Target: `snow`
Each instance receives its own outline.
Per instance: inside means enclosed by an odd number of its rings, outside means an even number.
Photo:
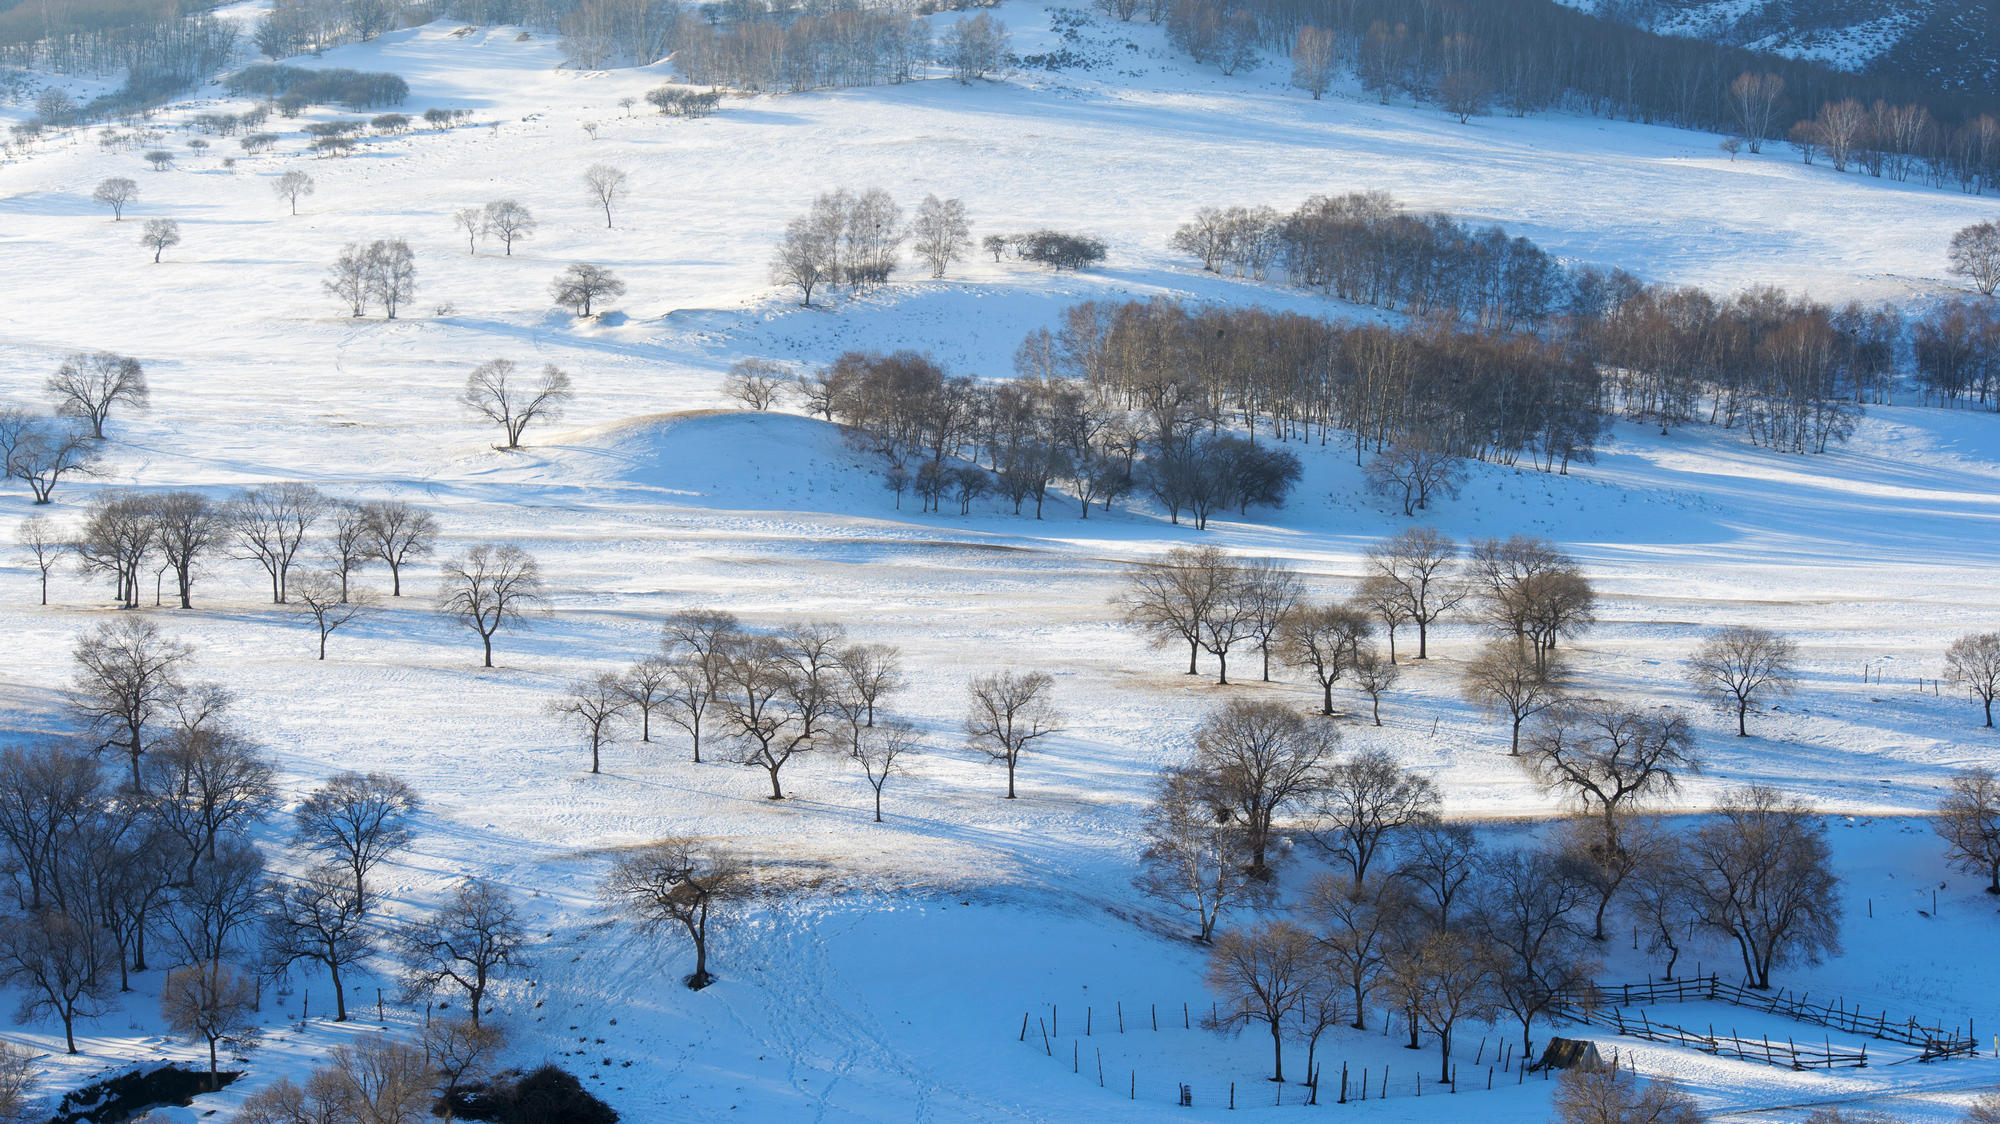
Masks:
[[[335,634],[322,664],[304,622],[264,602],[257,572],[222,562],[200,582],[195,613],[144,610],[199,649],[202,673],[227,683],[294,794],[337,769],[397,771],[426,795],[418,842],[379,873],[386,922],[420,913],[466,872],[496,879],[522,897],[543,947],[500,997],[518,1061],[568,1064],[631,1120],[1157,1120],[1181,1080],[1196,1087],[1195,1119],[1219,1118],[1229,1082],[1268,1116],[1267,1043],[1171,1029],[1083,1039],[1079,1074],[1019,1035],[1023,1015],[1058,1006],[1066,1039],[1079,1013],[1202,1005],[1201,956],[1129,883],[1151,771],[1184,755],[1207,708],[1238,695],[1310,702],[1290,674],[1217,689],[1117,625],[1109,605],[1123,562],[1194,541],[1297,564],[1320,597],[1346,591],[1368,545],[1410,523],[1365,491],[1349,447],[1299,447],[1307,476],[1290,505],[1195,533],[1139,500],[1081,522],[1064,496],[1037,522],[987,500],[966,517],[900,511],[863,453],[813,418],[737,412],[720,393],[722,370],[746,355],[810,367],[851,348],[925,348],[960,372],[1004,377],[1020,337],[1077,300],[1171,297],[1378,317],[1286,289],[1204,275],[1165,244],[1194,208],[1371,188],[1530,236],[1563,256],[1726,292],[1757,284],[1917,307],[1957,288],[1942,272],[1949,233],[1993,213],[1992,200],[1832,173],[1773,153],[1728,161],[1708,136],[1570,116],[1451,118],[1342,91],[1317,104],[1286,88],[1281,62],[1229,80],[1174,59],[1150,27],[1092,25],[1086,45],[1120,61],[1093,71],[731,100],[708,120],[626,116],[615,104],[664,80],[663,68],[567,72],[544,37],[440,22],[296,63],[403,73],[414,109],[470,107],[474,124],[368,141],[349,159],[311,159],[290,120],[278,151],[220,166],[229,139],[161,174],[83,134],[56,137],[0,168],[0,246],[12,283],[0,311],[0,401],[39,403],[41,380],[62,353],[108,347],[143,359],[154,406],[114,415],[106,476],[61,488],[52,515],[71,521],[98,490],[304,479],[345,497],[411,499],[438,511],[450,550],[497,538],[533,551],[556,589],[550,615],[497,641],[497,669],[480,670],[472,637],[427,612],[428,571],[397,602]],[[2000,626],[2000,424],[1992,414],[1872,407],[1851,444],[1820,458],[1776,456],[1727,431],[1617,426],[1599,461],[1560,477],[1482,464],[1428,519],[1455,536],[1543,533],[1577,554],[1605,595],[1604,619],[1573,652],[1597,692],[1693,706],[1676,661],[1708,627],[1751,621],[1789,632],[1804,648],[1805,688],[1741,739],[1703,711],[1707,769],[1676,805],[1693,814],[1737,783],[1776,783],[1825,807],[1846,876],[1847,952],[1781,982],[1913,1015],[2000,1029],[1992,899],[1945,865],[1923,818],[1951,770],[1995,758],[1964,699],[1929,692],[1951,636]],[[566,682],[649,654],[661,614],[690,606],[730,609],[758,627],[825,616],[903,650],[912,683],[889,704],[923,731],[926,752],[886,789],[880,826],[858,773],[828,756],[786,766],[787,802],[766,801],[760,772],[689,761],[676,734],[610,746],[602,776],[540,706]],[[880,185],[911,207],[928,192],[965,197],[978,234],[1058,225],[1106,238],[1108,267],[1076,276],[987,260],[803,310],[764,275],[772,235],[823,189]],[[1441,781],[1449,809],[1505,838],[1559,809],[1504,758],[1504,733],[1456,694],[1473,631],[1448,625],[1385,703],[1382,729],[1343,719],[1348,746],[1381,746]],[[686,950],[612,926],[594,888],[618,850],[673,832],[730,840],[766,871],[767,893],[716,937],[714,988],[685,992]],[[1913,1121],[1946,1121],[2000,1072],[1993,1059],[1797,1075],[1574,1029],[1743,1120],[1794,1121],[1809,1102],[1862,1099]],[[47,610],[32,605],[33,573],[9,558],[0,612],[15,658],[0,679],[0,714],[19,737],[58,729],[73,636],[113,614],[96,583],[60,573]],[[1069,729],[1025,761],[1015,802],[997,768],[959,748],[964,681],[1009,665],[1052,673]],[[371,1020],[386,962],[351,995],[358,1021],[333,1026],[309,976],[271,1004],[272,1032],[217,1109],[355,1035],[407,1031],[424,1016],[392,1001]],[[494,356],[569,369],[580,391],[570,413],[507,453],[456,402],[469,368]],[[418,252],[420,297],[397,322],[348,319],[319,289],[323,268],[348,241],[407,237]],[[159,1027],[149,973],[114,1012],[84,1023],[82,1059],[44,1058],[50,1090],[141,1058],[198,1056]],[[1548,1088],[1504,1085],[1464,1103],[1401,1095],[1352,1109],[1378,1120],[1542,1119]],[[612,314],[581,323],[547,307],[546,281],[574,259],[607,265],[631,286]],[[468,255],[449,212],[518,197],[543,223],[509,258],[490,242]],[[1367,1032],[1334,1031],[1321,1057],[1428,1078],[1436,1061]],[[596,161],[630,168],[635,190],[608,231],[577,180]],[[1023,53],[1056,45],[1048,10],[1017,2],[1000,9]],[[139,180],[142,200],[117,224],[88,202],[91,186],[113,173]],[[185,239],[156,267],[135,245],[141,219],[177,217]],[[318,181],[294,219],[267,185],[293,167]],[[1659,967],[1613,947],[1609,978],[1640,978]],[[239,105],[212,91],[160,121]],[[0,530],[31,512],[12,489],[0,496]],[[38,1024],[8,1035],[46,1051],[61,1040]],[[1758,1019],[1755,1033],[1821,1033]]]

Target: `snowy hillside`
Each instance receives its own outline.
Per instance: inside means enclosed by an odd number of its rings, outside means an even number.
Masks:
[[[1571,6],[1665,34],[1703,39],[1824,63],[1849,71],[1878,73],[1930,88],[1992,96],[2000,82],[2000,42],[1993,14],[1987,4],[1932,0],[1579,0],[1563,0]]]
[[[433,613],[434,563],[316,652],[312,625],[271,601],[255,564],[216,558],[194,610],[115,608],[101,579],[58,568],[42,608],[35,571],[10,549],[0,576],[0,724],[9,743],[74,732],[64,705],[77,635],[122,613],[185,639],[276,767],[285,811],[257,832],[279,869],[303,865],[283,844],[299,797],[336,770],[395,772],[424,796],[413,845],[373,873],[384,925],[421,915],[468,873],[492,879],[522,899],[535,962],[498,985],[511,1064],[562,1063],[631,1122],[1160,1120],[1190,1084],[1190,1119],[1263,1118],[1324,1111],[1383,1121],[1548,1119],[1550,1082],[1472,1084],[1515,1023],[1462,1028],[1463,1091],[1437,1102],[1432,1060],[1373,1030],[1328,1030],[1318,1056],[1392,1075],[1388,1100],[1301,1111],[1299,1086],[1265,1082],[1269,1042],[1202,1032],[1204,952],[1132,882],[1156,770],[1184,758],[1209,708],[1236,697],[1314,706],[1311,681],[1238,652],[1230,688],[1180,674],[1185,653],[1149,648],[1112,606],[1128,563],[1193,544],[1297,566],[1315,599],[1349,594],[1370,546],[1414,522],[1369,488],[1351,443],[1294,443],[1303,478],[1283,508],[1226,514],[1198,533],[1141,494],[1079,520],[1074,496],[1055,493],[1039,522],[994,496],[932,515],[883,488],[881,458],[796,403],[750,413],[722,393],[725,370],[746,357],[809,371],[850,350],[928,350],[954,373],[1008,379],[1020,341],[1081,300],[1175,299],[1395,324],[1402,316],[1205,271],[1167,241],[1197,208],[1371,190],[1530,238],[1562,259],[1728,295],[1757,286],[1922,310],[1964,289],[1944,268],[1952,232],[1996,216],[1994,199],[1835,172],[1779,152],[1725,156],[1711,136],[1564,114],[1455,118],[1342,88],[1311,101],[1276,58],[1227,77],[1185,62],[1152,24],[1113,24],[1018,0],[999,7],[1019,55],[1070,45],[1114,64],[792,95],[728,96],[714,117],[668,119],[640,102],[667,67],[571,71],[542,33],[441,20],[291,63],[398,73],[412,90],[402,110],[469,109],[464,122],[361,139],[346,157],[313,156],[303,126],[355,115],[322,108],[266,123],[281,139],[261,154],[184,128],[197,114],[247,109],[217,86],[137,124],[161,135],[139,147],[104,147],[95,128],[58,131],[0,162],[0,406],[44,407],[43,379],[72,351],[113,350],[144,361],[152,402],[114,413],[100,475],[68,479],[40,509],[13,480],[0,490],[0,533],[39,513],[73,525],[111,488],[191,488],[217,499],[257,482],[304,481],[345,499],[411,501],[437,513],[440,559],[492,540],[528,549],[550,583],[549,613],[499,638],[488,670],[473,634]],[[1777,454],[1718,427],[1615,424],[1594,462],[1560,475],[1482,463],[1424,521],[1455,537],[1545,535],[1573,554],[1600,591],[1599,622],[1571,653],[1591,694],[1693,708],[1708,768],[1661,810],[1693,818],[1741,784],[1775,784],[1825,811],[1844,883],[1845,951],[1784,973],[1784,987],[1991,1034],[2000,1024],[1995,901],[1945,862],[1929,818],[1952,771],[2000,762],[2000,743],[1961,694],[1934,686],[1950,639],[2000,625],[2000,415],[1919,405],[1902,393],[1822,457]],[[783,803],[754,768],[690,759],[684,735],[662,723],[608,745],[602,771],[546,704],[569,683],[652,655],[666,613],[726,609],[757,629],[831,618],[859,641],[899,645],[910,683],[888,703],[922,742],[872,818],[870,786],[843,755],[819,751],[786,766]],[[1063,273],[976,253],[939,281],[909,263],[880,289],[797,298],[769,282],[774,240],[823,191],[883,187],[909,210],[927,194],[963,198],[977,236],[1053,227],[1103,238],[1104,267]],[[1443,624],[1370,723],[1365,697],[1337,687],[1344,749],[1381,748],[1440,784],[1447,812],[1510,842],[1536,837],[1563,807],[1507,757],[1507,730],[1459,689],[1480,629]],[[1571,1027],[1732,1120],[1786,1123],[1835,1101],[1942,1124],[2000,1083],[2000,1057],[1801,1073]],[[617,856],[667,834],[726,841],[758,867],[759,893],[716,930],[707,990],[680,987],[692,954],[614,922],[597,889]],[[326,1021],[325,977],[306,972],[262,1008],[269,1030],[237,1084],[187,1110],[226,1119],[250,1092],[307,1070],[340,1042],[423,1024],[382,956],[350,974],[351,1023]],[[1777,629],[1799,641],[1802,687],[1745,736],[1694,696],[1679,663],[1710,629],[1741,622]],[[80,1029],[77,1058],[50,1021],[5,1027],[55,1094],[140,1057],[207,1058],[163,1026],[155,971]],[[1023,759],[1015,801],[1001,766],[963,747],[966,680],[1008,667],[1050,673],[1064,725]],[[494,357],[570,373],[575,401],[512,451],[459,401],[468,371]],[[404,238],[416,253],[417,293],[394,320],[352,317],[321,285],[346,244]],[[489,236],[471,253],[452,212],[509,197],[532,208],[541,225],[507,253]],[[573,261],[611,268],[628,291],[587,320],[551,305],[548,282]],[[608,225],[579,178],[598,162],[629,170],[632,190]],[[1643,980],[1659,966],[1622,926],[1603,948],[1608,979]],[[1821,1030],[1702,1004],[1678,1015],[1777,1037]],[[170,217],[181,235],[156,264],[138,242],[145,221]],[[120,222],[91,198],[115,175],[140,189]],[[293,216],[271,184],[292,170],[315,182]],[[1713,942],[1686,954],[1727,976],[1735,953]],[[1299,845],[1288,894],[1323,863]],[[1824,54],[1860,63],[1864,35]],[[157,145],[178,158],[156,173],[141,154]]]

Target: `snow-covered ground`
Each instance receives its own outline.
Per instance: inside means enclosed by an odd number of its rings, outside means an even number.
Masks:
[[[268,156],[189,154],[173,121],[239,105],[217,96],[160,115],[181,165],[161,174],[79,132],[0,167],[0,403],[39,404],[41,378],[72,349],[116,349],[146,362],[154,404],[114,416],[106,476],[59,490],[53,515],[71,520],[96,489],[124,484],[228,491],[253,481],[306,480],[343,497],[411,499],[438,511],[450,549],[497,538],[531,549],[552,581],[554,611],[532,631],[500,637],[496,670],[480,670],[473,638],[427,612],[428,574],[391,607],[335,635],[321,664],[303,621],[267,604],[257,572],[224,562],[202,581],[197,612],[145,610],[193,644],[296,792],[336,769],[388,769],[412,779],[428,800],[417,845],[378,874],[391,918],[426,910],[455,876],[477,871],[522,894],[545,947],[503,998],[519,1061],[563,1061],[633,1121],[1156,1119],[1184,1081],[1206,1119],[1237,1082],[1245,1109],[1270,1102],[1264,1043],[1168,1027],[1167,1013],[1203,1003],[1199,954],[1129,885],[1151,771],[1182,756],[1208,707],[1239,695],[1310,702],[1296,678],[1218,688],[1189,679],[1112,619],[1120,563],[1196,540],[1295,563],[1322,597],[1346,591],[1367,545],[1409,523],[1367,494],[1348,448],[1300,448],[1307,477],[1287,508],[1195,534],[1139,501],[1084,522],[1059,498],[1039,523],[985,503],[967,517],[899,512],[868,463],[823,422],[734,411],[720,393],[721,369],[745,355],[815,365],[853,347],[929,349],[964,373],[1004,377],[1019,339],[1079,299],[1168,295],[1363,317],[1372,313],[1200,272],[1164,244],[1195,207],[1371,189],[1527,234],[1562,256],[1722,291],[1771,283],[1829,298],[1923,303],[1946,291],[1943,244],[1994,202],[1809,168],[1778,154],[1727,160],[1708,136],[1573,117],[1453,119],[1342,94],[1316,103],[1285,87],[1279,63],[1230,79],[1177,62],[1149,27],[1093,28],[1087,46],[1120,62],[1087,72],[738,100],[703,121],[625,114],[616,104],[663,81],[663,69],[566,72],[542,37],[437,23],[302,63],[402,73],[414,89],[408,109],[469,107],[473,124],[365,142],[347,159],[311,159],[294,131]],[[1707,771],[1681,798],[1694,811],[1732,784],[1771,782],[1821,802],[1847,877],[1846,954],[1784,975],[1785,986],[1938,1020],[2000,1029],[1993,901],[1946,867],[1923,816],[1951,770],[1996,756],[1969,703],[1927,691],[1951,636],[2000,626],[2000,417],[1902,406],[1872,409],[1851,444],[1820,458],[1774,456],[1727,432],[1617,427],[1598,464],[1558,477],[1481,465],[1432,520],[1454,536],[1542,533],[1573,550],[1605,594],[1603,621],[1573,653],[1594,690],[1692,706],[1677,662],[1709,626],[1755,622],[1802,643],[1806,687],[1743,740],[1705,715]],[[600,776],[541,705],[570,679],[647,655],[664,612],[723,607],[758,625],[824,617],[903,650],[911,683],[889,706],[924,730],[926,749],[870,822],[866,783],[842,761],[812,758],[786,768],[790,801],[766,802],[759,772],[688,761],[678,737],[613,745]],[[964,197],[978,234],[1051,226],[1098,233],[1112,248],[1104,270],[1062,277],[990,260],[802,310],[764,276],[772,236],[818,192],[841,186]],[[614,850],[670,833],[727,838],[768,870],[770,893],[717,937],[715,988],[684,991],[685,951],[610,926],[593,890]],[[1383,728],[1347,722],[1347,745],[1384,747],[1441,780],[1451,813],[1508,825],[1559,811],[1505,757],[1505,731],[1458,699],[1455,670],[1475,634],[1448,626],[1385,703]],[[1648,1046],[1627,1054],[1739,1119],[1792,1120],[1808,1102],[1867,1098],[1903,1119],[1945,1121],[2000,1074],[1993,1059],[1803,1075]],[[4,726],[14,733],[58,729],[72,637],[112,613],[96,583],[59,575],[49,609],[33,607],[32,572],[13,562],[0,579]],[[968,676],[1011,665],[1054,674],[1069,729],[1023,764],[1021,800],[956,734]],[[494,356],[566,367],[579,389],[569,416],[504,454],[456,402],[467,370]],[[1392,1071],[1391,1099],[1347,1108],[1379,1120],[1542,1119],[1547,1086],[1407,1097],[1399,1082],[1435,1065],[1371,1034],[1340,1031],[1321,1056]],[[319,284],[342,244],[390,236],[416,247],[421,294],[398,321],[350,320]],[[118,1011],[87,1023],[84,1059],[46,1059],[51,1089],[137,1055],[194,1053],[165,1039],[144,977]],[[373,1024],[297,1023],[298,994],[223,1106]],[[547,280],[577,259],[611,267],[631,288],[608,316],[581,323],[547,306]],[[542,222],[509,258],[491,241],[470,256],[450,212],[511,196]],[[635,188],[607,230],[579,180],[594,162],[627,167]],[[1061,43],[1039,6],[1001,8],[1022,53]],[[112,174],[138,180],[142,200],[115,224],[88,197]],[[184,239],[156,266],[136,243],[142,219],[178,218]],[[318,185],[292,217],[268,184],[297,167]],[[1062,1041],[1020,1043],[1022,1015],[1059,1007]],[[1613,979],[1657,971],[1628,950],[1611,954]],[[1819,1037],[1817,1029],[1743,1020],[1739,1031]],[[0,498],[0,530],[31,511],[12,489]],[[370,1015],[376,979],[363,979],[350,1002]],[[47,1048],[50,1026],[9,1035]]]

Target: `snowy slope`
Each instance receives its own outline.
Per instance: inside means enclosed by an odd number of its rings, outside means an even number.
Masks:
[[[417,845],[380,875],[392,918],[429,908],[455,876],[477,871],[523,894],[546,948],[503,998],[521,1062],[551,1057],[583,1072],[629,1120],[1157,1119],[1178,1081],[1199,1089],[1195,1118],[1213,1118],[1230,1082],[1272,1097],[1255,1036],[1227,1046],[1198,1031],[1075,1042],[1076,1015],[1201,1004],[1200,957],[1129,884],[1150,771],[1183,755],[1206,709],[1232,696],[1310,700],[1290,673],[1217,689],[1117,626],[1110,606],[1121,563],[1191,541],[1294,562],[1322,597],[1346,591],[1369,544],[1409,523],[1366,492],[1348,447],[1300,447],[1307,478],[1289,506],[1196,535],[1140,500],[1082,522],[1062,496],[1039,522],[985,502],[967,517],[900,512],[865,457],[819,420],[734,411],[720,393],[721,370],[745,355],[817,365],[852,347],[930,349],[960,372],[1004,377],[1017,342],[1077,300],[1168,296],[1369,316],[1287,290],[1203,275],[1164,244],[1194,207],[1373,188],[1525,233],[1565,256],[1719,290],[1778,283],[1822,297],[1924,303],[1951,289],[1941,250],[1953,229],[1993,215],[1993,201],[1836,174],[1773,155],[1725,160],[1703,136],[1571,117],[1454,120],[1349,96],[1303,100],[1277,63],[1231,80],[1185,67],[1148,28],[1092,31],[1129,61],[1119,69],[736,100],[705,121],[624,115],[615,102],[660,82],[659,71],[562,72],[551,44],[513,29],[433,24],[301,63],[404,73],[413,103],[472,108],[474,125],[365,142],[352,158],[311,159],[294,131],[273,154],[219,164],[226,141],[162,174],[84,134],[56,138],[0,168],[0,249],[15,281],[0,308],[0,402],[37,402],[47,369],[72,348],[116,348],[148,363],[154,406],[116,416],[106,476],[58,492],[58,519],[109,485],[231,487],[300,478],[345,496],[410,498],[438,511],[450,549],[498,538],[532,549],[554,584],[553,610],[481,671],[469,637],[425,611],[430,582],[336,637],[320,664],[301,621],[268,605],[245,564],[215,565],[194,613],[156,613],[231,689],[293,792],[340,768],[409,775],[429,800]],[[1559,478],[1484,465],[1431,519],[1453,535],[1545,533],[1579,555],[1605,594],[1604,620],[1575,653],[1595,690],[1691,706],[1675,664],[1707,627],[1754,620],[1802,642],[1807,685],[1745,740],[1704,716],[1709,772],[1682,799],[1694,811],[1732,783],[1777,782],[1827,806],[1849,871],[1849,952],[1786,982],[1934,1018],[2000,1027],[1995,969],[1953,953],[1992,939],[1992,903],[1943,865],[1921,817],[1951,769],[1995,757],[1966,702],[1926,691],[1950,636],[2000,625],[2000,429],[1994,416],[1902,406],[1872,410],[1851,445],[1821,458],[1777,457],[1722,431],[1617,428],[1598,463]],[[678,737],[612,745],[600,777],[541,705],[568,680],[647,655],[661,613],[699,605],[730,609],[758,626],[832,616],[861,639],[902,645],[912,683],[891,705],[924,731],[925,751],[870,823],[866,784],[843,762],[822,756],[787,767],[788,801],[764,801],[761,773],[689,760]],[[978,234],[1052,225],[1099,233],[1113,248],[1105,270],[1063,277],[991,260],[803,310],[765,278],[771,236],[817,192],[842,185],[965,197]],[[593,890],[615,851],[672,832],[731,839],[767,872],[766,894],[718,938],[715,989],[684,992],[685,951],[610,927]],[[1441,780],[1451,811],[1508,831],[1558,809],[1509,762],[1495,725],[1457,697],[1454,669],[1476,637],[1453,625],[1386,703],[1382,729],[1344,718],[1349,746],[1382,746]],[[1812,1099],[1872,1098],[1914,1120],[1944,1120],[1967,1088],[2000,1080],[1992,1061],[1804,1076],[1647,1049],[1641,1067],[1684,1074],[1706,1102],[1769,1121]],[[0,621],[19,656],[0,677],[0,707],[15,732],[57,722],[72,637],[110,612],[96,583],[61,574],[49,609],[31,605],[31,574],[12,559],[0,579]],[[1005,665],[1053,673],[1070,728],[1022,766],[1022,800],[1002,801],[999,772],[959,747],[964,680]],[[492,356],[570,369],[580,393],[569,415],[507,453],[456,402],[467,369]],[[421,297],[397,322],[349,319],[318,288],[326,264],[346,242],[404,236],[417,249]],[[192,1053],[164,1039],[142,988],[89,1027],[84,1060],[47,1059],[52,1086],[134,1056]],[[251,1088],[376,1024],[327,1025],[308,977],[251,1063]],[[449,212],[508,195],[533,207],[543,226],[511,256],[466,252]],[[608,265],[631,286],[612,314],[582,323],[547,307],[546,281],[574,259]],[[598,161],[630,168],[635,192],[608,231],[577,182]],[[1540,1120],[1546,1087],[1481,1092],[1462,1118]],[[1325,1049],[1360,1066],[1430,1065],[1369,1035],[1342,1031]],[[121,224],[88,203],[94,183],[132,174],[145,194]],[[1056,42],[1048,11],[1020,3],[1001,9],[1024,53]],[[156,267],[136,245],[138,219],[177,217],[185,240]],[[318,181],[296,219],[271,197],[269,179],[297,167]],[[1382,1121],[1440,1118],[1396,1085],[1392,1099],[1351,1110]],[[1061,1027],[1046,1051],[1019,1041],[1022,1015],[1059,1006]],[[0,530],[30,512],[12,488],[0,494]],[[218,97],[167,111],[159,124],[229,105]],[[1614,976],[1654,970],[1623,952]],[[9,1036],[48,1047],[44,1025]],[[392,1028],[423,1017],[388,1004]]]

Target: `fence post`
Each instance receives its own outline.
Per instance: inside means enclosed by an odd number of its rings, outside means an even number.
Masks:
[[[1087,1005],[1086,1012],[1086,1036],[1092,1036],[1092,1019],[1093,1011],[1091,1007]]]
[[[1080,1040],[1073,1039],[1073,1073],[1080,1073]]]
[[[1039,1021],[1044,1042],[1046,1055],[1052,1057],[1052,1048],[1050,1042],[1049,1029],[1047,1023]]]
[[[1124,1029],[1122,1015],[1122,1001],[1118,1001],[1117,1006],[1117,1017],[1119,1032],[1122,1036]]]
[[[1029,1013],[1024,1011],[1023,1021],[1019,1040],[1024,1043],[1025,1041],[1025,1033],[1028,1023]]]
[[[1344,1059],[1341,1069],[1341,1082],[1338,1104],[1346,1104],[1348,1100],[1349,1075],[1347,1063]]]
[[[1105,1084],[1101,1048],[1097,1048],[1096,1052],[1097,1056],[1097,1063],[1098,1073],[1101,1089]]]

